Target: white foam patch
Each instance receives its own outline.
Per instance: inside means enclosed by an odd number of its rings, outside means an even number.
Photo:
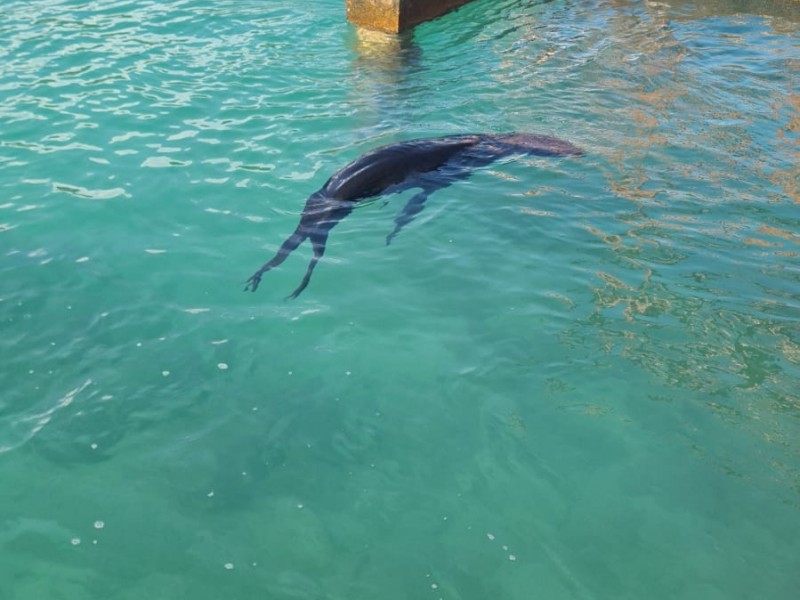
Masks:
[[[118,136],[113,137],[110,141],[111,144],[127,141],[134,138],[145,138],[154,136],[155,134],[151,133],[129,132],[128,133]]]
[[[172,135],[167,138],[167,141],[175,141],[185,139],[192,138],[198,135],[198,131],[194,130],[186,130],[179,133]]]
[[[53,182],[52,187],[53,191],[60,192],[64,192],[80,198],[95,200],[109,200],[120,196],[127,197],[131,196],[121,187],[105,189],[90,189],[65,183]]]
[[[154,157],[149,157],[143,161],[143,163],[139,166],[147,168],[158,168],[181,167],[192,165],[192,160],[184,161],[177,160],[166,156],[156,156]]]

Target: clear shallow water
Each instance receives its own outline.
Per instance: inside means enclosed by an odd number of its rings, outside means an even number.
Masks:
[[[6,2],[0,28],[0,382],[0,599],[59,598],[637,598],[795,598],[800,541],[800,228],[798,222],[800,143],[800,5],[790,2],[476,2],[399,40],[359,35],[345,22],[340,0],[318,2],[311,13],[295,2]],[[306,247],[266,277],[258,294],[242,294],[241,285],[293,229],[306,197],[345,163],[378,144],[425,135],[520,130],[560,135],[588,150],[579,160],[506,160],[432,196],[423,214],[387,249],[383,242],[405,198],[387,198],[356,211],[332,232],[326,256],[307,291],[294,303],[281,300],[298,284],[311,251]]]

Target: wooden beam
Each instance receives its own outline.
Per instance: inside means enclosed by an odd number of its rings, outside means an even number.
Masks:
[[[420,23],[442,15],[471,1],[472,0],[346,0],[346,9],[348,21],[360,27],[396,33],[413,27]]]

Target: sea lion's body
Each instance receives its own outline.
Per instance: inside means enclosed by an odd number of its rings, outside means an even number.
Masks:
[[[554,137],[521,133],[499,135],[478,134],[419,139],[387,145],[367,152],[334,174],[323,187],[308,198],[299,223],[294,232],[285,240],[275,257],[261,267],[248,281],[245,289],[256,290],[264,273],[282,263],[289,254],[307,238],[311,241],[314,253],[303,280],[290,297],[295,298],[305,289],[318,260],[323,256],[329,231],[340,221],[348,215],[359,201],[387,193],[398,192],[417,186],[423,190],[411,198],[395,221],[395,229],[387,237],[387,243],[422,210],[425,201],[430,193],[469,176],[472,171],[502,158],[517,154],[548,156],[571,156],[583,154],[581,149],[566,141]]]

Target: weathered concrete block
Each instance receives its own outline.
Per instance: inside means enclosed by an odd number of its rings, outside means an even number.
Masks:
[[[410,28],[420,23],[434,18],[444,14],[467,3],[472,0],[346,0],[347,19],[356,26],[391,32],[399,32]]]

